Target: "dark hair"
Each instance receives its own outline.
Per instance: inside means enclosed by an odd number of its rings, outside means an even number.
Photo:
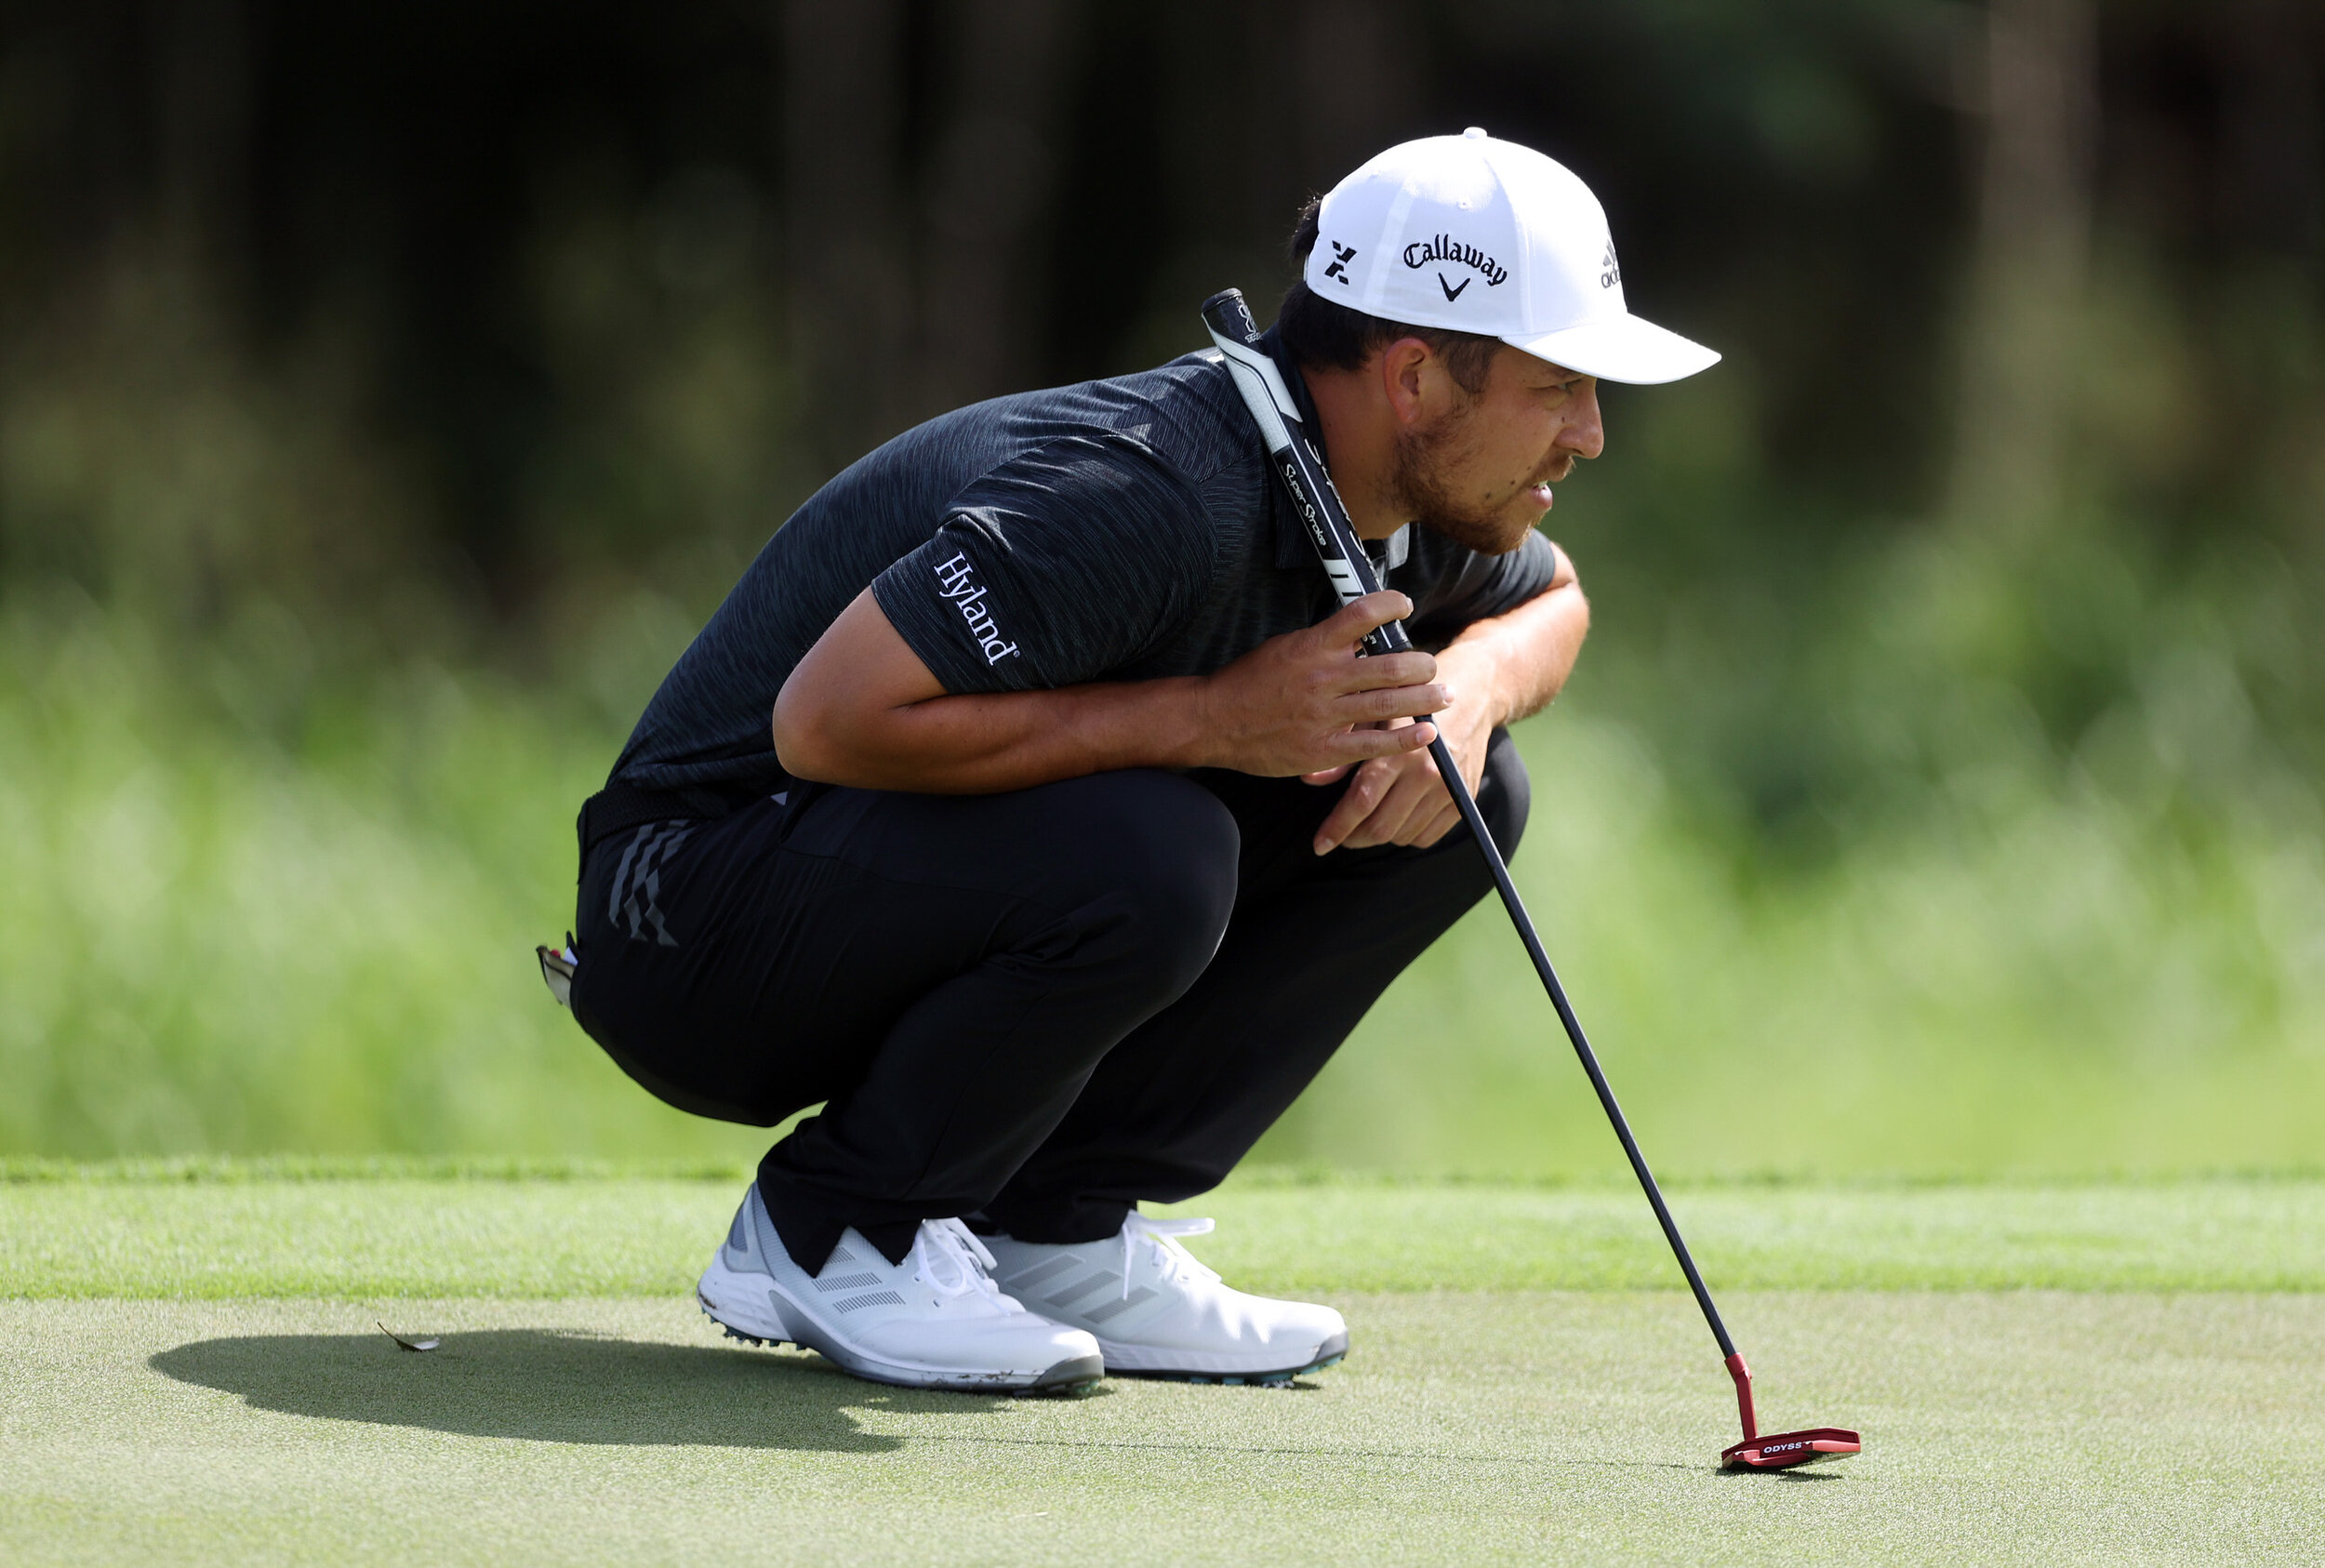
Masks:
[[[1482,389],[1500,339],[1488,336],[1401,323],[1363,313],[1314,294],[1301,278],[1290,286],[1280,308],[1276,326],[1284,350],[1297,366],[1358,370],[1375,352],[1409,336],[1426,343],[1444,360],[1449,374],[1465,392],[1474,394]],[[1319,237],[1321,197],[1313,197],[1302,207],[1289,246],[1295,270],[1302,270]]]

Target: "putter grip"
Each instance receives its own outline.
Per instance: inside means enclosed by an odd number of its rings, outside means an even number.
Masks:
[[[1209,298],[1201,308],[1203,320],[1263,437],[1285,489],[1341,603],[1345,605],[1383,587],[1373,563],[1359,540],[1318,451],[1307,438],[1305,419],[1284,377],[1264,347],[1261,335],[1240,290],[1229,288]],[[1413,645],[1401,622],[1389,622],[1368,634],[1362,646],[1375,655],[1408,651]]]

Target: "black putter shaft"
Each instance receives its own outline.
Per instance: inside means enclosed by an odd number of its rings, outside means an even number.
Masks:
[[[1203,302],[1202,316],[1269,448],[1276,468],[1343,605],[1379,589],[1380,583],[1318,454],[1304,436],[1304,423],[1281,371],[1261,344],[1261,336],[1240,290],[1229,289]],[[1442,735],[1428,750],[1483,857],[1508,912],[1736,1383],[1747,1439],[1757,1434],[1747,1373],[1548,956],[1506,864]],[[1401,623],[1390,622],[1367,636],[1365,647],[1375,655],[1403,651],[1413,646]]]

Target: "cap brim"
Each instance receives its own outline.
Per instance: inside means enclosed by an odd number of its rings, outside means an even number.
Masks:
[[[1707,369],[1721,358],[1719,352],[1628,313],[1587,323],[1534,338],[1505,337],[1504,340],[1525,352],[1564,367],[1612,381],[1634,384],[1655,384],[1677,380]]]

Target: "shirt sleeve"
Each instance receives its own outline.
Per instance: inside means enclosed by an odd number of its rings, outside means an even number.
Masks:
[[[1101,434],[1059,437],[1009,460],[973,482],[953,498],[934,538],[885,568],[871,585],[877,601],[895,629],[950,694],[1046,689],[1099,679],[1127,664],[1189,618],[1207,597],[1215,572],[1214,531],[1196,491],[1148,447],[1125,437]]]
[[[1508,613],[1547,591],[1556,577],[1557,553],[1548,538],[1534,530],[1516,549],[1498,556],[1486,555],[1438,539],[1415,548],[1407,568],[1389,574],[1389,585],[1403,591],[1415,602],[1415,613],[1407,624],[1409,635],[1422,647],[1442,647],[1472,623]]]

